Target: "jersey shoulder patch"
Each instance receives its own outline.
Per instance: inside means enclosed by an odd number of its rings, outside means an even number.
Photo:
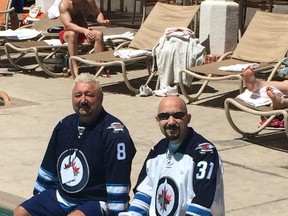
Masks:
[[[113,133],[124,132],[124,125],[119,122],[114,122],[109,125],[111,126],[109,126],[105,129],[112,130],[113,130]]]
[[[207,143],[202,143],[198,144],[198,145],[195,150],[198,151],[199,151],[200,155],[201,154],[213,153],[215,148],[214,145],[213,145],[210,143],[205,142]]]

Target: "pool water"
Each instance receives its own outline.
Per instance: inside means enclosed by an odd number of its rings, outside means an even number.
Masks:
[[[10,210],[3,208],[0,207],[0,216],[13,216],[13,212]]]

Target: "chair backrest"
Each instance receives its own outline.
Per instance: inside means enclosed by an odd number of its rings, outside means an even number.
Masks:
[[[130,45],[131,48],[141,49],[148,50],[152,50],[153,48],[158,42],[160,38],[164,33],[166,28],[171,27],[188,27],[198,11],[200,6],[198,5],[186,6],[182,6],[163,3],[158,2],[153,8],[144,22],[140,27]]]
[[[253,62],[273,63],[277,62],[283,58],[287,54],[288,48],[288,14],[280,14],[272,13],[261,11],[257,11],[252,19],[245,32],[243,36],[240,40],[232,56],[232,58]]]
[[[48,29],[52,27],[61,26],[63,26],[63,22],[62,24],[60,17],[53,19],[49,19],[47,14],[45,14],[39,21],[35,21],[33,24],[33,28],[38,31],[44,31],[44,33]]]
[[[5,31],[8,28],[9,14],[8,10],[11,8],[12,0],[1,0],[0,3],[0,26],[4,26]]]

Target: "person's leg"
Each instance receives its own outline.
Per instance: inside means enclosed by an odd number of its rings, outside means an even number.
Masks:
[[[281,96],[274,93],[273,88],[269,87],[266,88],[266,89],[268,97],[272,100],[272,105],[273,109],[278,109],[287,108],[288,106],[288,98],[284,98],[284,96]]]
[[[12,105],[11,104],[10,98],[6,92],[2,91],[0,91],[0,97],[3,101],[4,102],[4,106]]]
[[[104,202],[100,201],[87,201],[78,205],[68,216],[95,216],[93,215],[101,216],[106,215],[107,208],[107,204]]]
[[[90,43],[94,43],[94,52],[103,52],[105,48],[105,45],[103,37],[103,32],[98,30],[93,30],[93,34],[95,35],[95,39],[94,41],[90,41]],[[110,77],[108,70],[107,71],[105,67],[100,75],[103,76],[101,75],[105,74],[107,78]]]
[[[64,36],[63,34],[64,40],[64,41],[68,43],[68,50],[69,56],[74,56],[78,55],[78,34],[72,31],[65,31]],[[72,78],[74,78],[79,75],[78,66],[77,62],[73,60],[72,63],[72,65],[75,77]]]
[[[86,216],[83,212],[79,210],[76,210],[74,211],[67,216]]]
[[[282,92],[284,94],[288,95],[288,80],[280,81],[264,81],[256,79],[255,74],[254,76],[254,71],[252,67],[248,67],[244,72],[243,75],[246,85],[247,89],[251,91],[253,91],[257,89],[259,89],[265,86],[272,86],[276,88]]]
[[[105,46],[103,38],[103,32],[98,30],[95,30],[94,28],[93,33],[95,35],[94,48],[94,52],[100,52],[104,51],[104,46]]]
[[[36,215],[47,216],[66,216],[68,211],[64,211],[64,210],[60,205],[56,197],[56,190],[54,189],[48,189],[36,195],[25,201],[17,207],[15,208],[13,216],[28,216],[32,215],[32,216]]]
[[[11,6],[15,8],[16,9],[12,12],[10,14],[11,29],[14,30],[18,28],[19,28],[19,24],[20,24],[18,16],[19,13],[23,13],[24,1],[25,0],[13,0]]]
[[[252,66],[251,66],[247,68],[246,68],[244,72],[243,73],[244,80],[246,84],[246,86],[249,91],[253,91],[261,88],[265,86],[265,82],[261,81],[257,79],[256,78],[254,74],[254,71]]]
[[[19,24],[20,22],[18,17],[18,13],[16,12],[12,12],[11,11],[10,16],[11,29],[14,30],[18,28],[19,28]]]
[[[30,213],[25,210],[27,209],[25,209],[21,206],[17,206],[14,211],[13,214],[13,216],[31,216],[31,214]]]
[[[288,95],[288,80],[285,80],[281,81],[267,81],[265,85],[265,86],[269,87],[267,86],[272,86],[276,88],[280,91],[285,95]]]

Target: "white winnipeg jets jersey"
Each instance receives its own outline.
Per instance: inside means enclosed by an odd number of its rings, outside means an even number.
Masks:
[[[165,139],[161,140],[150,152],[139,176],[137,184],[134,190],[136,193],[129,210],[136,215],[143,215],[156,216],[182,216],[186,215],[203,216],[224,216],[224,198],[222,173],[223,171],[221,161],[215,146],[198,134],[190,127],[188,134],[180,146],[174,154],[171,154],[168,149],[169,140]]]

